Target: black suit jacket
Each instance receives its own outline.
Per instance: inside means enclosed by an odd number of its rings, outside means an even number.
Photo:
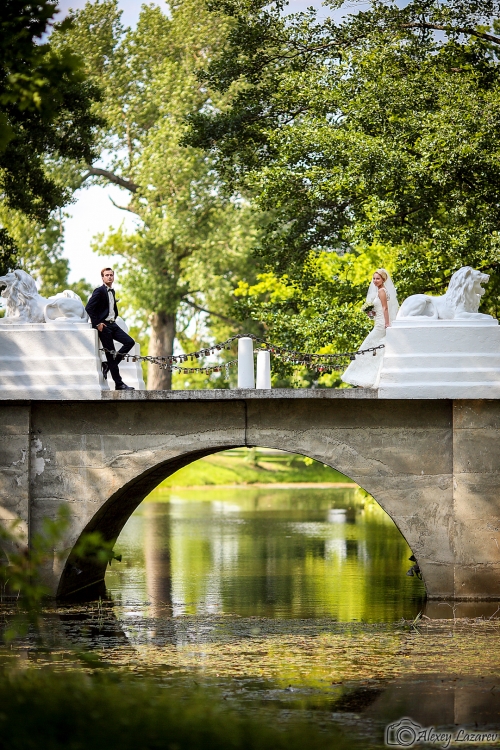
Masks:
[[[96,328],[101,323],[105,321],[109,314],[109,308],[108,287],[104,284],[94,290],[85,308],[90,318],[93,327]],[[114,305],[115,320],[118,316],[118,310],[115,297],[115,293],[113,289],[111,289],[113,296],[115,300]]]

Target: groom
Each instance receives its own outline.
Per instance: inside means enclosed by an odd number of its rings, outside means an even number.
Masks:
[[[85,308],[91,320],[92,326],[97,329],[99,338],[106,353],[107,362],[102,365],[104,378],[110,372],[115,384],[115,390],[134,390],[134,388],[125,384],[122,379],[119,370],[119,364],[127,353],[133,348],[135,341],[115,323],[118,314],[115,293],[112,287],[114,280],[114,271],[110,268],[104,268],[101,272],[103,285],[95,289]],[[114,340],[123,344],[114,357],[111,352],[115,352]]]

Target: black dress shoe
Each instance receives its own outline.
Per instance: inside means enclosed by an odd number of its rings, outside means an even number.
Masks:
[[[121,383],[121,384],[115,386],[115,390],[135,390],[135,388],[127,385],[125,383]]]
[[[101,366],[102,368],[102,370],[103,378],[107,380],[107,378],[109,371],[109,365],[107,362],[103,362]]]

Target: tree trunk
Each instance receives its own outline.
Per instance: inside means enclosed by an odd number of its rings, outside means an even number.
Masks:
[[[154,313],[150,316],[151,330],[148,353],[149,356],[167,357],[173,355],[173,348],[176,331],[176,315],[163,312]],[[147,390],[170,390],[172,385],[172,373],[166,370],[160,368],[154,364],[148,364]]]

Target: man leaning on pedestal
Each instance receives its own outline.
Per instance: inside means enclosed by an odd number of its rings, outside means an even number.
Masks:
[[[115,293],[112,287],[114,280],[114,271],[110,268],[104,268],[101,272],[103,285],[95,289],[86,306],[86,310],[91,320],[92,326],[97,329],[99,338],[106,353],[107,362],[102,365],[104,378],[110,372],[115,384],[115,390],[134,390],[134,388],[125,384],[122,379],[119,370],[119,364],[127,353],[133,348],[135,341],[115,323],[118,314]],[[115,352],[114,340],[123,344],[114,357],[111,352]]]

